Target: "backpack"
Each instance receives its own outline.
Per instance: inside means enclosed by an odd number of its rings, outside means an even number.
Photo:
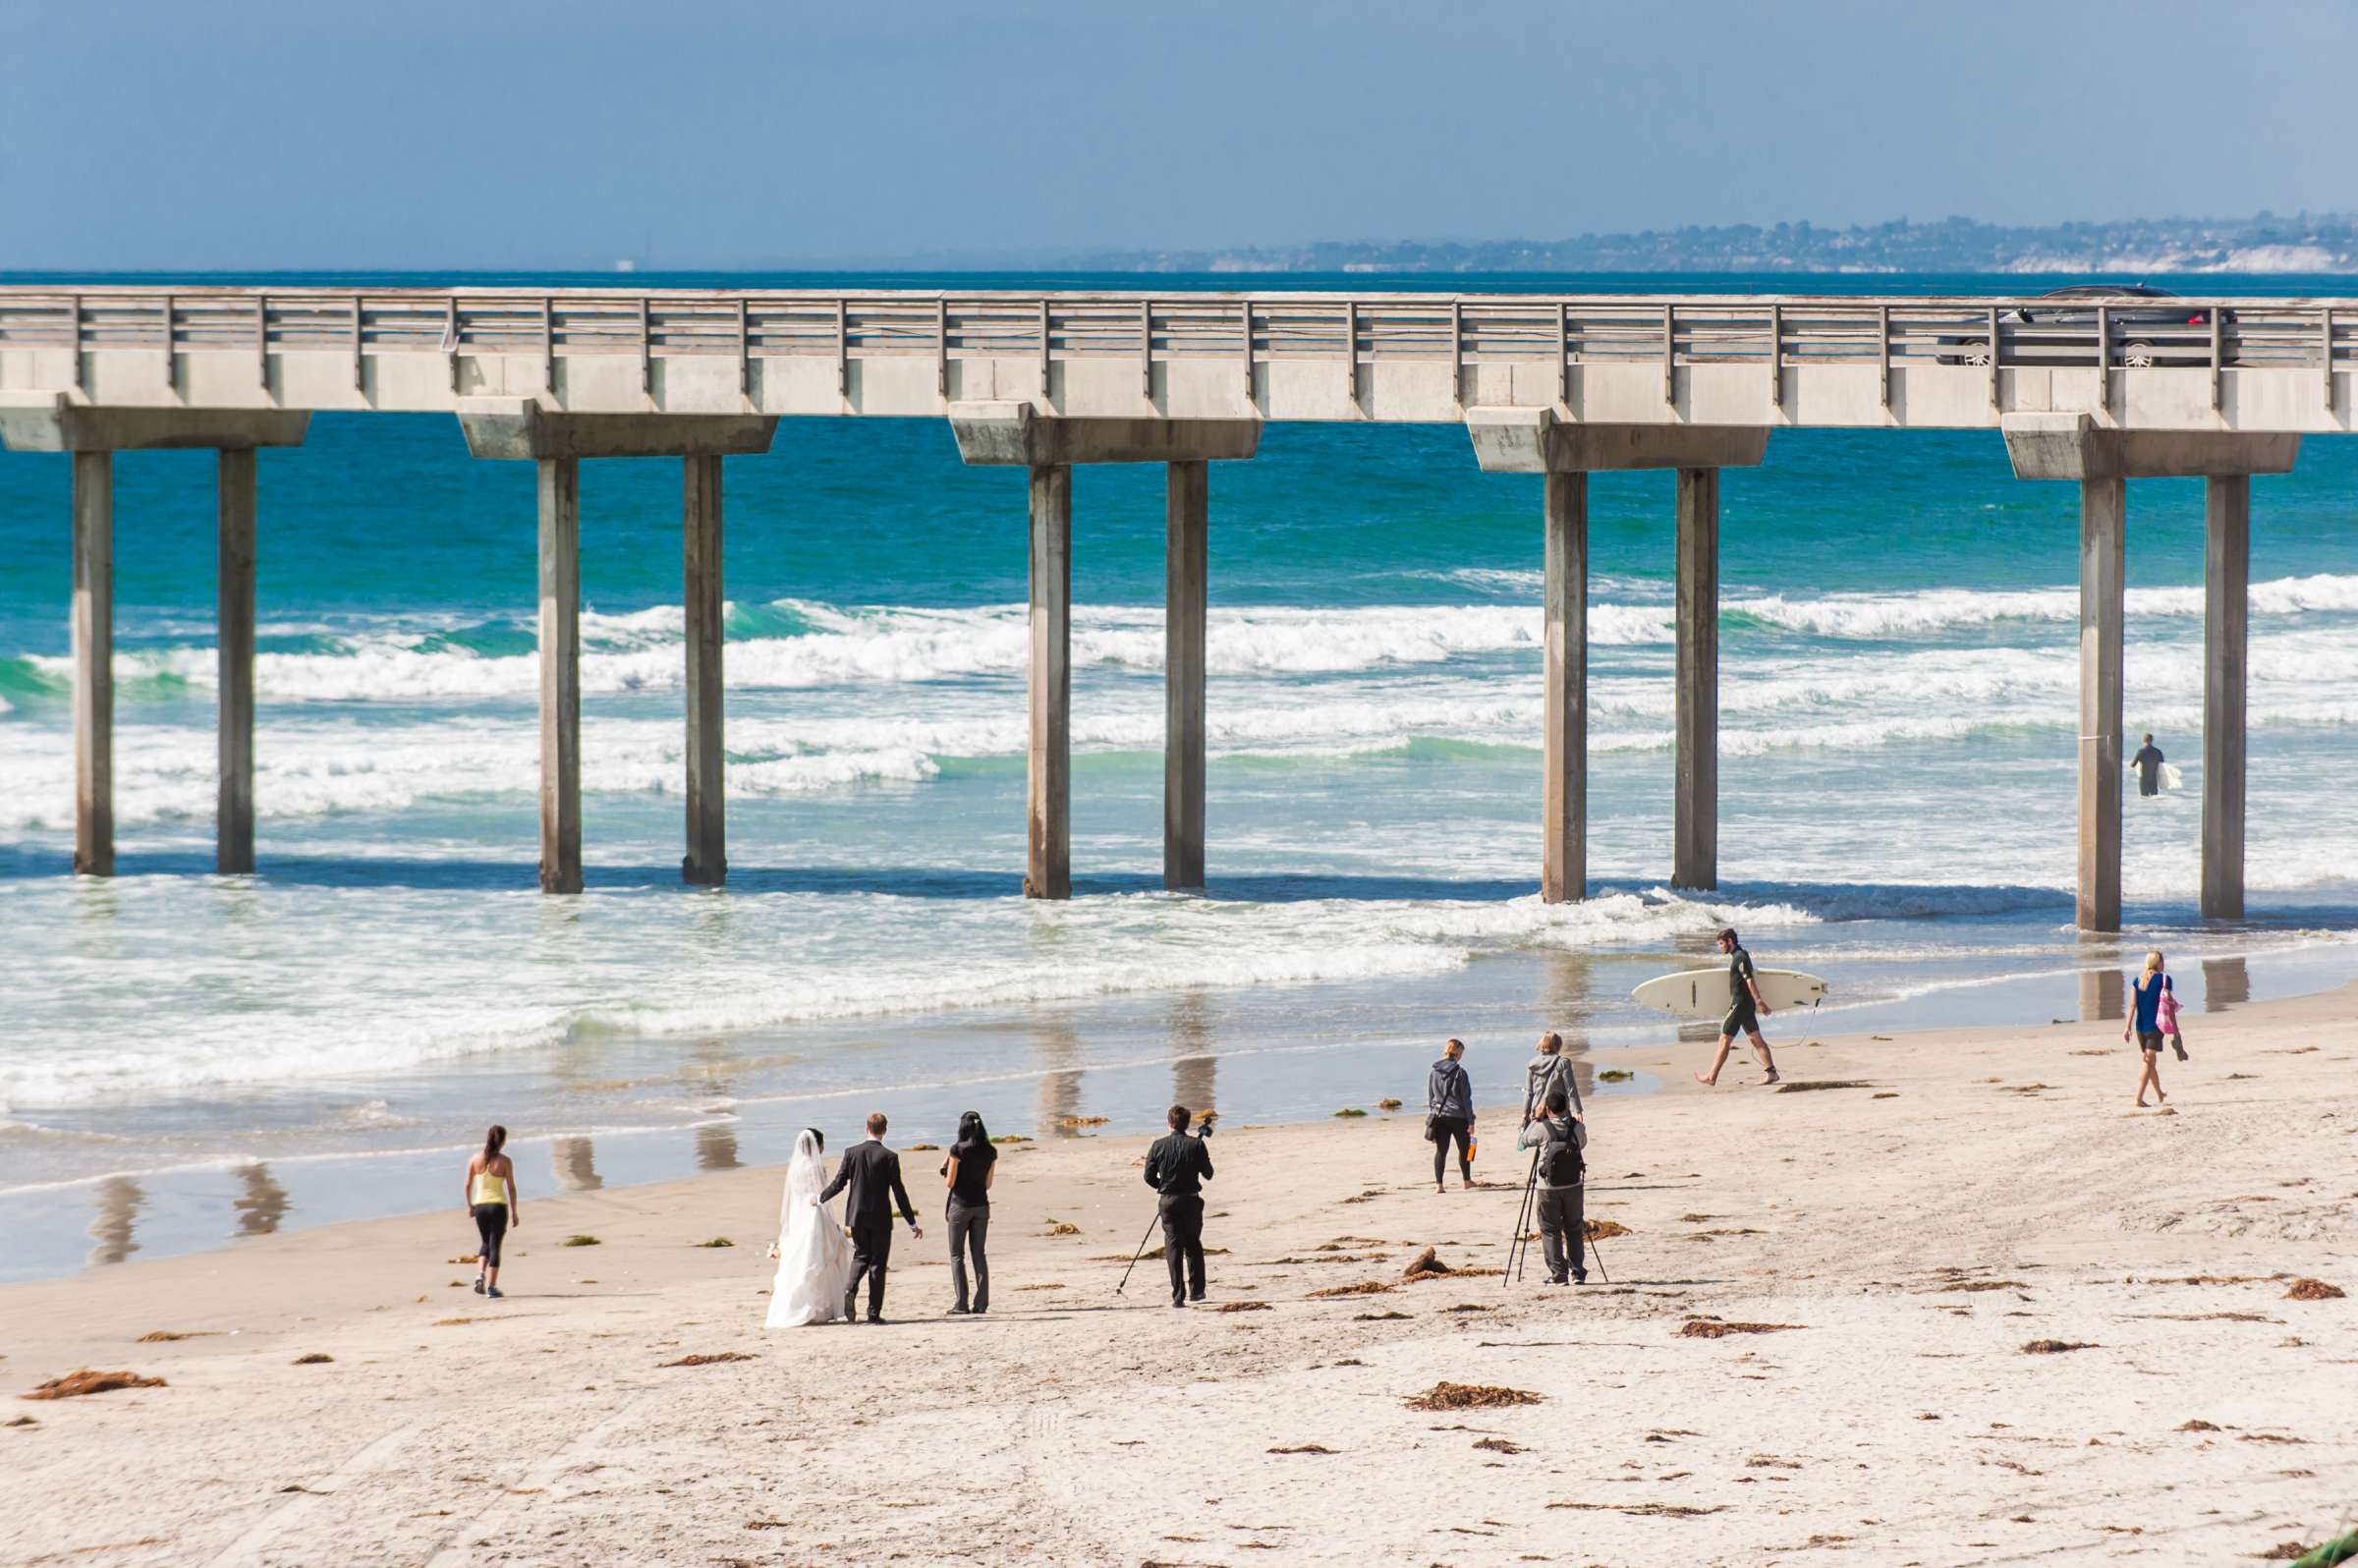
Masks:
[[[1542,1173],[1545,1186],[1560,1187],[1577,1185],[1581,1180],[1585,1167],[1576,1130],[1572,1124],[1567,1124],[1566,1133],[1560,1142],[1551,1141],[1546,1147]]]

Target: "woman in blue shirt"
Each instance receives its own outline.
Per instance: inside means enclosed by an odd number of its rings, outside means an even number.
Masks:
[[[2137,1087],[2136,1105],[2146,1107],[2145,1092],[2149,1082],[2160,1103],[2167,1103],[2159,1076],[2159,1060],[2164,1037],[2161,1010],[2164,993],[2174,994],[2169,976],[2162,970],[2163,956],[2160,950],[2149,951],[2142,974],[2133,984],[2129,1023],[2124,1024],[2123,1041],[2129,1040],[2133,1030],[2142,1055],[2142,1067]]]

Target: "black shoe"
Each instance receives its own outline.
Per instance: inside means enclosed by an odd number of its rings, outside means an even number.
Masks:
[[[1584,1270],[1573,1274],[1572,1279],[1572,1283],[1580,1285],[1585,1285],[1587,1281],[1587,1276]]]
[[[884,1325],[887,1321],[882,1316],[875,1314],[870,1314],[866,1320],[870,1325]]]
[[[948,1315],[960,1316],[971,1315],[969,1307],[963,1305],[953,1305],[948,1311]]]
[[[1189,1300],[1194,1303],[1202,1303],[1205,1299],[1205,1293],[1202,1291],[1195,1291],[1190,1293]]]
[[[1552,1276],[1546,1282],[1552,1286],[1567,1286],[1571,1281],[1565,1276]]]
[[[1174,1309],[1185,1309],[1188,1305],[1187,1300],[1183,1297],[1176,1296],[1170,1301],[1170,1306]]]

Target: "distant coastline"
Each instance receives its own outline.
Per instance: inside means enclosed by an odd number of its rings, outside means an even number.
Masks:
[[[1095,270],[1142,272],[1350,273],[1636,272],[1659,273],[1881,272],[2179,274],[2193,273],[2280,274],[2358,273],[2358,214],[2262,214],[2238,219],[2174,218],[2028,227],[1992,224],[1960,218],[1831,228],[1808,223],[1700,227],[1591,235],[1555,240],[1320,241],[1302,245],[1165,252],[1111,252],[1061,259]]]

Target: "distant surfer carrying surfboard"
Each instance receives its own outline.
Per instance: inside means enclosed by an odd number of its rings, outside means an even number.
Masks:
[[[2143,736],[2143,744],[2140,750],[2131,756],[2130,762],[2138,771],[2140,795],[2150,797],[2160,793],[2164,756],[2154,743],[2154,735],[2148,733]]]
[[[1740,942],[1733,926],[1722,929],[1715,940],[1720,951],[1730,957],[1729,976],[1731,1004],[1721,1023],[1717,1050],[1710,1074],[1696,1073],[1694,1079],[1706,1087],[1713,1087],[1729,1055],[1732,1043],[1739,1032],[1748,1036],[1767,1073],[1765,1083],[1773,1085],[1781,1081],[1758,1020],[1772,1010],[1759,992],[1753,959]]]

